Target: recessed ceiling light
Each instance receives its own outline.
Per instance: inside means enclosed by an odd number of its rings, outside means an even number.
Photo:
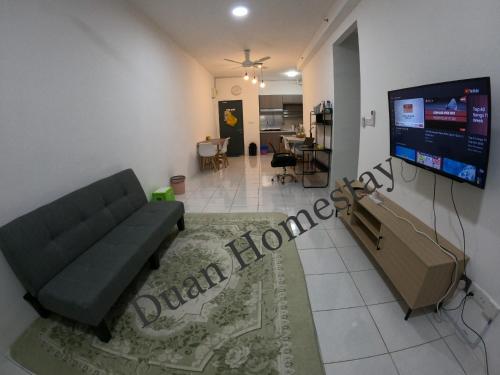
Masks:
[[[293,78],[299,75],[301,73],[295,70],[291,70],[284,73],[287,77]]]
[[[248,14],[248,10],[246,7],[242,6],[238,6],[232,9],[232,14],[236,17],[244,17]]]

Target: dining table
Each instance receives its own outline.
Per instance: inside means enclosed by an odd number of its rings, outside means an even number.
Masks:
[[[198,142],[197,145],[204,143],[210,143],[216,145],[217,147],[218,152],[220,152],[226,138],[212,138],[210,139]]]
[[[206,140],[197,142],[197,148],[198,148],[200,144],[208,144],[206,143],[212,144],[217,146],[217,154],[220,154],[226,138],[211,138]],[[220,167],[219,163],[217,163],[217,169],[221,168]]]

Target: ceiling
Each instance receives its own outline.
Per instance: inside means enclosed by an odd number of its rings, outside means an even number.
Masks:
[[[222,60],[226,58],[238,61],[244,61],[243,49],[247,48],[251,49],[251,59],[256,60],[265,56],[271,56],[271,59],[265,62],[264,79],[287,79],[283,72],[295,68],[300,57],[316,31],[321,25],[325,16],[335,0],[244,0],[240,1],[226,0],[130,0],[137,8],[158,24],[173,40],[201,63],[211,73],[216,77],[231,77],[244,75],[245,70],[232,63]],[[245,5],[250,11],[245,19],[237,19],[230,14],[235,5]]]

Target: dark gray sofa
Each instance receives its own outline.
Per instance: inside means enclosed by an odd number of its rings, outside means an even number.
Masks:
[[[25,297],[42,317],[46,317],[49,311],[96,328],[96,334],[102,341],[109,342],[111,335],[104,319],[109,310],[149,259],[153,268],[159,267],[159,246],[176,223],[180,231],[184,229],[184,207],[182,202],[170,201],[147,202],[146,196],[134,172],[128,169],[78,190],[19,218],[0,228],[0,247],[13,270],[27,291]]]

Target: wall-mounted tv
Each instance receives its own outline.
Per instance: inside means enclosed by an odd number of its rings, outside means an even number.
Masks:
[[[491,110],[490,77],[446,82],[388,91],[390,123],[390,154],[409,163],[440,174],[461,182],[465,182],[484,189],[487,173],[491,128]]]

